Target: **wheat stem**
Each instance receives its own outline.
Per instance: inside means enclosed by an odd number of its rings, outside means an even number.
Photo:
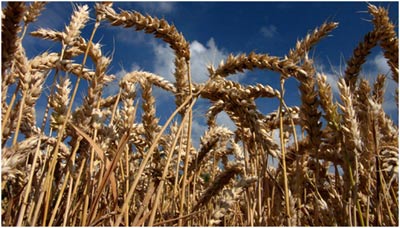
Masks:
[[[162,175],[160,183],[157,189],[156,195],[152,209],[151,214],[150,220],[148,224],[148,226],[153,226],[154,224],[155,215],[158,207],[159,201],[160,196],[163,188],[164,187],[165,179],[168,173],[168,170],[170,162],[174,153],[174,149],[170,149],[168,156]],[[190,118],[190,115],[185,115],[180,126],[179,127],[174,140],[170,148],[176,148],[175,147],[177,142],[182,131],[184,127],[188,117]],[[192,103],[193,105],[196,103]]]
[[[290,210],[289,193],[287,176],[286,163],[286,155],[284,139],[283,130],[283,116],[282,109],[283,111],[283,106],[284,88],[284,82],[285,82],[284,78],[281,78],[280,83],[280,95],[281,93],[279,110],[280,128],[280,141],[282,158],[281,161],[282,161],[283,171],[284,184],[285,192],[285,197],[286,213],[288,217],[287,222],[288,222],[288,226],[291,226],[291,215]]]
[[[156,146],[162,135],[162,134],[166,129],[168,125],[178,113],[180,111],[185,107],[185,105],[189,103],[192,99],[193,98],[189,97],[182,103],[182,105],[175,110],[171,115],[155,138],[153,143],[149,149],[138,170],[135,178],[132,184],[131,184],[129,192],[121,210],[122,212],[125,211],[133,195],[140,178],[141,174],[143,173],[144,169]],[[117,218],[117,219],[114,225],[117,226],[120,224],[124,213],[121,213]],[[193,100],[192,103],[195,103],[195,100]]]

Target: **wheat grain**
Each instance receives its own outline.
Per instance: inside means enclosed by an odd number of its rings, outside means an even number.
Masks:
[[[144,130],[145,128],[146,141],[150,143],[154,140],[154,136],[157,132],[158,123],[158,119],[156,118],[155,99],[153,95],[152,94],[152,87],[150,82],[148,81],[142,81],[144,82],[140,83],[142,88],[142,92],[143,104],[142,102],[143,114],[142,119]]]
[[[69,100],[69,95],[71,91],[70,87],[71,83],[69,79],[67,78],[62,78],[60,82],[56,86],[57,90],[54,94],[50,96],[49,103],[51,108],[54,110],[51,115],[51,120],[50,120],[52,128],[56,129],[60,128],[63,122],[68,108]]]
[[[202,166],[202,162],[210,152],[216,148],[224,148],[220,145],[218,145],[218,141],[224,142],[225,141],[233,135],[228,129],[221,127],[215,127],[209,129],[200,140],[201,142],[201,147],[197,156],[197,158],[192,161],[191,160],[191,165],[189,166],[188,171],[190,173],[193,171],[197,172],[201,167]]]
[[[257,54],[253,52],[248,55],[242,54],[237,56],[229,55],[225,62],[221,62],[220,66],[212,73],[214,73],[211,77],[219,76],[223,77],[227,77],[228,75],[233,74],[238,72],[242,72],[246,69],[252,70],[253,68],[266,69],[272,70],[280,73],[286,77],[292,75],[296,77],[301,78],[306,76],[306,72],[302,69],[296,65],[289,59],[280,59],[274,56],[269,56],[265,54]]]
[[[388,11],[381,7],[377,7],[373,5],[369,4],[368,6],[368,10],[374,17],[372,21],[375,27],[375,29],[381,31],[380,40],[380,45],[384,50],[384,55],[390,68],[391,68],[393,78],[398,84],[398,39],[395,30],[395,26],[390,20],[388,15]]]
[[[335,130],[338,130],[339,122],[339,115],[337,111],[337,105],[333,103],[332,97],[333,97],[331,86],[327,83],[327,78],[328,77],[323,74],[318,74],[317,77],[318,87],[318,91],[320,99],[320,104],[325,113],[324,117],[327,121],[329,127]]]
[[[353,98],[350,91],[350,87],[346,85],[344,79],[340,79],[338,83],[338,87],[340,91],[340,97],[344,105],[339,104],[339,106],[343,112],[342,117],[343,124],[342,125],[343,132],[347,137],[347,141],[346,146],[348,153],[352,153],[352,156],[356,156],[357,151],[361,151],[361,143],[359,133],[359,129],[358,131],[359,126],[353,104],[354,103]]]
[[[191,59],[190,58],[190,54],[189,45],[183,36],[183,35],[178,32],[175,27],[168,24],[165,20],[151,17],[152,16],[144,16],[138,12],[134,12],[122,11],[118,15],[110,6],[103,4],[104,5],[99,5],[96,9],[98,12],[104,14],[106,17],[114,26],[118,26],[122,25],[126,27],[134,27],[138,30],[143,30],[147,33],[154,33],[155,36],[162,39],[169,44],[179,57],[183,57],[187,60]]]
[[[379,41],[380,36],[380,32],[376,30],[373,30],[365,35],[363,41],[359,43],[357,47],[355,48],[353,52],[353,56],[347,61],[347,66],[345,72],[345,79],[347,84],[353,89],[354,89],[356,84],[357,78],[361,69],[362,64],[364,64],[366,60],[366,58],[370,53],[371,49],[376,46],[378,41]]]
[[[337,28],[338,24],[339,23],[332,22],[328,22],[330,23],[323,23],[319,28],[315,28],[312,34],[307,34],[307,35],[303,40],[297,41],[295,50],[290,50],[288,56],[289,59],[293,60],[293,62],[297,62],[304,58],[305,56],[315,44],[316,44],[323,38],[329,34],[333,29]]]
[[[24,2],[9,2],[6,8],[3,9],[3,13],[4,17],[2,21],[2,75],[6,75],[6,69],[10,67],[14,58],[14,55],[16,52],[19,44],[18,39],[18,34],[21,30],[21,27],[19,25],[20,21],[23,19],[24,13],[26,9]],[[4,80],[5,81],[12,81],[12,79]]]
[[[25,24],[31,23],[36,21],[39,16],[40,16],[42,9],[43,11],[46,4],[46,2],[33,2],[28,8],[23,18]]]
[[[359,158],[362,147],[360,136],[359,127],[359,123],[356,116],[353,104],[354,104],[353,97],[350,91],[350,86],[346,85],[345,79],[340,79],[338,83],[338,87],[340,91],[340,97],[343,103],[343,105],[338,104],[343,112],[342,117],[343,124],[341,125],[342,133],[345,136],[343,140],[344,146],[344,159],[346,163],[344,167],[345,175],[345,182],[349,183],[345,190],[345,196],[347,199],[348,190],[351,191],[351,199],[349,196],[348,206],[353,210],[355,215],[356,208],[355,204],[358,204],[357,198],[358,198],[357,194],[359,182]],[[352,212],[349,212],[350,216]],[[351,217],[349,221],[351,223]]]
[[[223,224],[222,220],[227,214],[233,210],[232,208],[236,202],[240,197],[243,191],[256,181],[256,178],[250,178],[252,177],[244,179],[243,179],[239,182],[234,184],[232,188],[228,188],[224,190],[223,191],[222,197],[217,201],[219,201],[212,213],[212,219],[210,219],[208,225],[210,226]]]
[[[357,120],[361,123],[365,123],[360,125],[360,136],[362,137],[362,141],[372,141],[373,139],[371,132],[372,132],[371,127],[371,121],[369,113],[370,106],[368,100],[370,97],[371,88],[368,81],[364,79],[361,79],[358,87],[355,93],[356,95],[354,101],[354,108],[356,111]],[[372,159],[372,150],[373,152],[372,144],[368,144],[362,151],[362,155],[361,158],[368,161]],[[367,169],[369,167],[364,167]]]
[[[225,171],[218,176],[212,184],[202,195],[197,203],[193,208],[192,211],[195,211],[203,205],[204,205],[226,185],[228,184],[230,180],[234,177],[234,175],[238,174],[240,171],[239,167],[236,165],[237,166],[227,167]]]
[[[188,73],[187,66],[189,65],[190,55],[189,43],[185,39],[182,34],[180,34],[174,26],[170,26],[165,20],[161,20],[148,16],[144,16],[137,12],[122,11],[119,15],[110,6],[104,5],[98,5],[96,9],[99,14],[103,14],[115,26],[123,25],[126,27],[134,27],[138,30],[143,30],[147,33],[154,33],[155,37],[163,39],[166,43],[170,44],[171,48],[175,51],[176,55],[175,62],[176,69],[174,74],[176,79],[176,87],[177,89],[176,102],[178,108],[186,97],[183,93],[183,89],[188,85],[186,76]]]
[[[185,58],[183,57],[176,56],[174,63],[175,65],[175,70],[174,74],[176,82],[175,83],[176,90],[175,97],[176,97],[175,102],[177,107],[179,107],[185,99],[186,95],[187,97],[187,93],[184,89],[188,88],[188,82],[186,79],[186,75],[188,74],[187,63]],[[183,111],[179,114],[183,115]]]
[[[302,80],[301,81],[299,88],[301,95],[302,104],[299,112],[300,117],[303,122],[301,125],[305,128],[310,138],[310,142],[317,153],[319,147],[320,141],[320,131],[322,124],[320,120],[321,114],[318,110],[319,103],[318,94],[315,88],[316,80],[314,77],[315,71],[312,65],[312,61],[308,59],[307,54],[303,64],[303,69],[305,69],[307,73],[308,77]]]
[[[85,25],[89,19],[89,13],[87,4],[82,6],[77,6],[77,8],[74,12],[73,16],[71,18],[70,24],[65,28],[65,32],[63,34],[63,44],[67,45],[68,46],[72,46],[75,39],[80,35],[81,31],[81,30]]]
[[[53,41],[61,41],[63,38],[63,33],[61,32],[56,31],[49,29],[39,28],[39,29],[30,33],[32,36],[36,37]]]
[[[379,104],[383,104],[384,98],[385,84],[386,80],[386,76],[382,74],[379,74],[374,84],[373,95],[374,100]]]
[[[136,82],[142,82],[147,81],[151,83],[151,84],[163,89],[169,92],[176,93],[177,93],[175,86],[173,84],[166,80],[162,77],[155,74],[149,72],[139,71],[136,71],[129,73],[124,76],[124,80],[126,80],[133,83]]]

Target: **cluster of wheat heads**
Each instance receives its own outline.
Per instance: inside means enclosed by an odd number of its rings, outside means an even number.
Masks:
[[[385,83],[398,83],[398,41],[394,26],[384,8],[368,5],[374,27],[355,48],[344,75],[338,82],[340,98],[336,100],[324,74],[316,70],[307,52],[320,40],[337,27],[337,23],[325,23],[304,38],[284,57],[253,53],[230,56],[216,68],[209,67],[209,81],[200,84],[191,82],[190,55],[189,44],[173,25],[164,20],[129,11],[115,11],[111,3],[94,4],[95,22],[90,39],[82,37],[80,32],[89,20],[89,7],[85,5],[76,7],[69,24],[64,31],[41,29],[29,34],[36,37],[62,43],[60,52],[45,52],[31,59],[27,58],[22,43],[28,25],[35,21],[45,7],[44,3],[37,2],[30,4],[9,2],[2,12],[2,148],[1,159],[2,181],[2,225],[62,226],[142,226],[193,226],[224,225],[228,226],[299,225],[398,225],[398,128],[383,110]],[[101,45],[92,40],[101,23],[144,31],[168,43],[175,53],[175,82],[171,83],[159,75],[141,71],[128,72],[119,82],[119,93],[106,97],[102,93],[106,84],[115,79],[106,72],[112,58],[102,54]],[[394,78],[378,75],[373,85],[359,77],[361,67],[373,46],[381,46]],[[281,87],[275,89],[267,85],[245,86],[228,79],[230,75],[255,68],[278,72]],[[198,150],[193,145],[192,132],[193,106],[198,98],[209,99],[210,106],[206,115],[208,128],[201,138]],[[164,124],[160,124],[156,113],[154,85],[175,96],[176,109]],[[290,76],[298,80],[301,99],[301,106],[288,107],[284,100],[285,82]],[[259,98],[277,99],[281,103],[275,112],[265,115],[259,111],[255,102]],[[46,85],[50,89],[43,121],[37,124],[35,106]],[[224,110],[238,128],[233,131],[217,124],[216,116]],[[88,86],[82,105],[72,109],[80,83]],[[281,133],[278,141],[273,136],[274,129]],[[93,62],[93,70],[86,67],[87,59]],[[296,129],[302,129],[303,135],[296,134]]]

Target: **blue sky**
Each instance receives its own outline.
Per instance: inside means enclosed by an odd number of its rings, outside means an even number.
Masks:
[[[117,2],[113,7],[118,13],[119,9],[132,10],[166,19],[170,24],[174,24],[191,44],[192,77],[195,82],[204,82],[207,78],[206,66],[210,64],[216,66],[231,53],[235,54],[252,52],[265,53],[275,56],[283,56],[295,45],[297,40],[302,39],[306,34],[326,21],[339,22],[339,27],[317,45],[310,54],[314,59],[319,71],[326,74],[335,91],[338,74],[344,71],[346,62],[350,57],[353,50],[363,38],[365,34],[373,29],[373,25],[367,21],[372,18],[367,12],[367,2]],[[94,42],[99,42],[103,45],[102,52],[113,56],[113,61],[108,72],[120,78],[127,72],[138,70],[153,72],[173,82],[173,54],[168,46],[150,34],[120,27],[113,27],[104,21],[94,38]],[[69,22],[74,4],[88,4],[91,9],[91,18],[94,18],[93,2],[62,2],[50,2],[36,23],[31,24],[28,31],[33,31],[42,27],[61,31]],[[279,77],[271,72],[258,70],[229,77],[244,84],[267,84],[279,90]],[[363,75],[373,83],[377,73],[391,74],[379,46],[373,51],[363,68]],[[52,42],[44,42],[38,38],[26,37],[23,43],[29,58],[48,50],[59,52],[60,46]],[[157,112],[163,122],[174,111],[173,97],[159,90],[154,90],[157,97]],[[393,80],[389,79],[386,84],[387,90],[384,107],[388,114],[398,123],[398,109],[395,103],[394,92],[397,85]],[[208,102],[201,99],[195,107],[194,137],[200,137],[206,128],[202,117],[207,110]],[[290,105],[299,105],[298,83],[293,79],[287,81],[285,101]],[[398,2],[370,2],[389,9],[390,16],[393,22],[398,26]],[[266,114],[278,108],[278,100],[260,99],[257,103],[260,110]],[[83,37],[88,39],[93,28],[94,20],[91,20],[83,31]],[[222,114],[218,119],[221,124],[234,128],[228,117]],[[118,83],[116,82],[107,87],[105,95],[116,93]],[[46,91],[40,101],[47,97],[49,91]],[[39,103],[36,108],[45,107]],[[38,119],[42,119],[39,111]],[[78,95],[84,94],[83,89]],[[78,103],[82,98],[77,98]],[[6,3],[2,2],[2,8]]]

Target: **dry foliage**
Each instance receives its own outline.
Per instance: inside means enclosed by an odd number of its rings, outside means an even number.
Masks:
[[[374,27],[357,46],[348,62],[344,77],[337,82],[341,98],[336,102],[326,76],[314,68],[313,61],[307,56],[310,49],[337,27],[337,23],[325,23],[297,43],[293,49],[284,57],[253,53],[230,56],[216,68],[209,67],[209,80],[203,84],[191,83],[189,43],[180,32],[166,21],[136,12],[114,10],[111,3],[95,4],[96,19],[90,39],[82,37],[80,32],[89,20],[89,8],[85,5],[76,7],[69,25],[62,31],[39,29],[29,35],[62,43],[60,52],[45,52],[31,59],[27,59],[22,42],[28,25],[34,21],[44,8],[44,3],[23,3],[9,2],[2,15],[2,225],[57,226],[143,226],[163,225],[174,226],[276,226],[287,225],[308,226],[341,225],[352,226],[363,225],[398,226],[398,128],[382,108],[386,83],[398,83],[398,41],[393,24],[384,8],[368,5]],[[104,86],[115,78],[106,72],[112,58],[103,55],[100,44],[93,42],[93,36],[101,23],[144,31],[168,43],[175,53],[175,84],[165,80],[162,76],[147,72],[128,72],[119,83],[119,93],[108,97],[102,96]],[[381,45],[394,78],[378,75],[374,86],[359,77],[361,68],[372,48]],[[259,68],[280,73],[281,88],[275,89],[267,85],[245,86],[229,80],[228,76],[243,71]],[[193,147],[191,135],[193,114],[192,108],[198,98],[208,99],[211,104],[207,113],[208,129],[200,140],[200,149]],[[153,85],[175,96],[176,110],[162,126],[156,113]],[[301,106],[287,108],[284,98],[284,83],[291,76],[300,82]],[[53,81],[43,121],[36,124],[36,103],[49,81]],[[261,97],[280,100],[280,105],[276,112],[265,115],[258,110],[255,100]],[[216,125],[216,115],[225,111],[237,126],[235,131]],[[81,79],[88,87],[82,105],[72,109]],[[94,64],[94,69],[85,68],[88,57]],[[281,135],[277,142],[272,135],[276,128]],[[304,132],[301,136],[296,134],[296,127]],[[82,64],[73,61],[83,56]],[[72,77],[78,77],[75,83],[70,82]],[[273,157],[278,165],[270,164]]]

